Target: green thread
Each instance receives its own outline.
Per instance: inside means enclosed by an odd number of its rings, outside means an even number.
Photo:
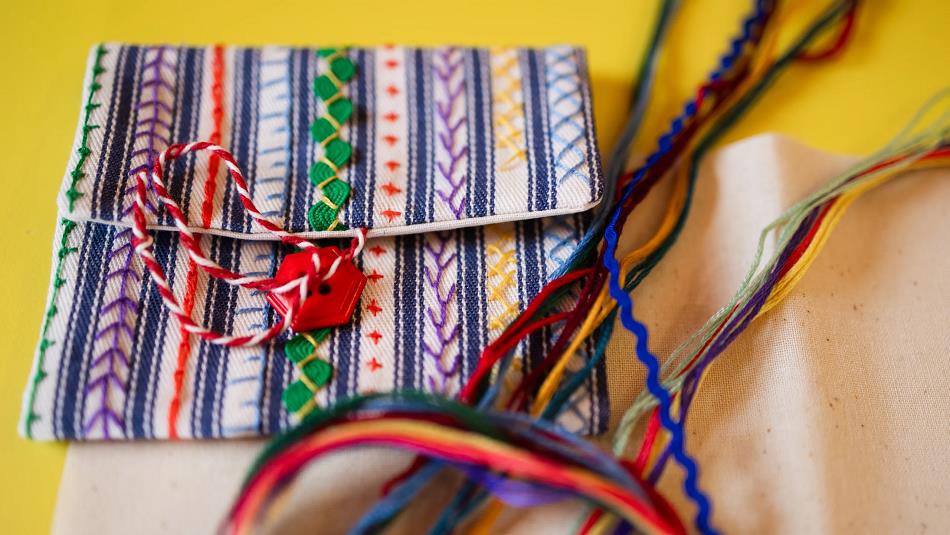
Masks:
[[[32,424],[40,418],[34,411],[36,392],[39,383],[48,376],[44,368],[47,349],[55,345],[55,341],[49,338],[49,330],[53,319],[58,313],[57,303],[61,289],[66,282],[62,275],[64,262],[67,256],[77,252],[78,248],[68,246],[69,237],[78,225],[74,222],[64,218],[59,222],[64,226],[57,253],[52,290],[42,326],[35,373],[30,381],[30,391],[24,430],[27,438],[32,439]],[[102,58],[108,51],[101,43],[95,50],[95,59],[92,69],[92,78],[87,90],[87,97],[83,109],[81,137],[77,151],[79,158],[70,173],[70,185],[65,194],[68,200],[68,211],[72,213],[75,201],[84,195],[75,188],[80,180],[86,176],[83,168],[92,152],[88,145],[89,134],[101,126],[90,122],[92,112],[103,104],[94,101],[95,96],[102,87],[98,77],[106,71],[102,64]]]
[[[339,128],[353,115],[353,104],[342,92],[343,85],[354,77],[355,65],[345,54],[344,49],[319,49],[316,54],[329,62],[329,70],[314,80],[314,94],[326,104],[326,112],[315,120],[311,126],[311,133],[314,140],[324,148],[324,157],[311,166],[309,175],[312,183],[320,189],[323,198],[308,210],[308,220],[314,230],[343,230],[347,228],[339,222],[338,216],[350,193],[350,185],[337,176],[338,170],[351,159],[353,151],[351,144],[340,138]]]
[[[350,185],[337,176],[339,169],[348,163],[353,153],[352,145],[340,137],[340,128],[353,114],[353,104],[342,92],[342,86],[354,76],[356,68],[354,64],[346,55],[345,49],[319,49],[316,54],[328,62],[329,70],[314,80],[314,94],[324,102],[327,110],[311,124],[312,139],[323,148],[323,156],[311,166],[309,174],[310,180],[321,192],[321,199],[308,210],[308,219],[313,230],[345,230],[346,226],[339,222],[339,212],[348,199],[351,190]],[[297,335],[285,344],[285,353],[299,371],[300,378],[291,383],[283,392],[282,399],[287,410],[293,413],[306,413],[312,410],[315,391],[326,385],[332,377],[333,369],[329,363],[315,356],[316,348],[305,335]],[[319,344],[330,333],[329,329],[319,329],[309,334],[309,338]]]
[[[46,311],[42,328],[37,360],[36,371],[30,382],[30,390],[27,415],[25,425],[25,431],[26,437],[32,439],[32,425],[39,417],[33,410],[36,394],[37,386],[47,375],[44,369],[46,351],[56,343],[48,337],[50,326],[58,311],[57,303],[60,291],[66,282],[62,275],[64,261],[67,256],[78,251],[78,247],[68,247],[68,239],[78,223],[62,218],[61,222],[64,228],[60,241],[54,273],[53,287],[48,306]]]
[[[75,188],[79,181],[86,176],[83,170],[83,166],[91,153],[88,143],[89,134],[94,130],[100,127],[100,125],[90,123],[91,113],[102,104],[93,101],[95,96],[102,86],[98,81],[99,75],[106,71],[101,62],[102,58],[107,52],[106,48],[100,44],[95,51],[96,56],[92,72],[92,80],[88,89],[86,102],[83,108],[83,120],[81,138],[77,151],[79,158],[70,174],[71,179],[70,186],[65,193],[69,203],[69,211],[72,212],[76,200],[84,195]]]
[[[284,404],[288,411],[295,413],[299,412],[312,403],[316,390],[326,385],[331,379],[333,372],[332,366],[326,361],[315,356],[316,347],[312,344],[308,337],[318,344],[324,340],[330,332],[329,327],[310,332],[308,336],[298,335],[286,343],[284,348],[286,356],[294,363],[301,377],[290,384],[283,393],[282,397]]]

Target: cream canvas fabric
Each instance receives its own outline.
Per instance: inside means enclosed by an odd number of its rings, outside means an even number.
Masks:
[[[946,363],[950,348],[950,256],[946,237],[950,229],[950,172],[938,170],[908,174],[864,196],[853,205],[806,276],[787,300],[745,331],[713,367],[690,415],[686,448],[700,461],[702,486],[715,502],[715,525],[726,533],[945,533],[950,531],[950,372]],[[655,352],[665,356],[731,296],[748,266],[758,231],[781,211],[855,160],[829,155],[781,137],[766,134],[725,147],[704,163],[692,213],[679,243],[634,295],[636,314],[650,326]],[[54,533],[210,533],[220,520],[261,442],[186,444],[72,444],[61,486]],[[376,497],[380,482],[403,466],[408,456],[366,450],[328,458],[309,470],[269,527],[273,533],[342,533]],[[618,328],[608,353],[613,422],[642,388],[642,371],[633,358],[631,337]],[[570,533],[581,505],[564,503],[527,513],[508,514],[497,527],[501,533]],[[664,192],[659,190],[628,224],[628,247],[652,233],[661,210]],[[418,533],[428,511],[438,511],[444,491],[430,494],[430,499],[400,522],[392,532]],[[680,473],[674,469],[665,474],[661,487],[686,517],[692,515],[680,492]]]

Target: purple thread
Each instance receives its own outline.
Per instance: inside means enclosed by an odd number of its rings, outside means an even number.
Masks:
[[[460,331],[458,323],[451,325],[448,316],[449,304],[453,301],[456,291],[456,283],[452,284],[444,295],[441,290],[443,278],[449,267],[457,260],[457,253],[446,254],[450,237],[445,233],[436,233],[435,236],[439,243],[439,247],[437,251],[427,241],[424,246],[427,255],[431,257],[435,266],[435,274],[429,266],[425,266],[425,279],[429,286],[434,291],[438,305],[438,309],[427,305],[427,317],[435,329],[437,347],[432,347],[426,341],[422,342],[423,352],[433,359],[435,363],[436,370],[441,378],[441,386],[437,388],[435,376],[428,376],[429,389],[434,392],[445,392],[449,380],[458,373],[460,362],[458,348],[450,358],[451,365],[446,367],[443,359],[450,345],[458,338]]]
[[[111,263],[117,257],[121,257],[120,266],[107,274],[103,280],[106,285],[115,280],[119,281],[118,296],[102,305],[99,316],[115,313],[115,319],[100,330],[95,336],[94,343],[104,339],[108,340],[108,346],[91,361],[93,371],[103,365],[106,370],[87,383],[85,390],[87,396],[94,392],[99,391],[99,406],[83,426],[83,432],[86,436],[100,423],[104,439],[110,439],[110,424],[122,429],[124,425],[123,419],[109,404],[110,391],[113,387],[126,394],[127,386],[120,377],[118,369],[129,370],[130,356],[123,347],[123,334],[131,341],[134,337],[133,323],[139,304],[129,296],[129,291],[142,280],[132,267],[133,250],[131,229],[125,229],[114,235],[113,248],[107,255],[107,262]],[[172,84],[162,79],[162,68],[175,69],[165,58],[166,47],[158,47],[154,59],[145,63],[143,76],[139,88],[140,95],[144,94],[146,89],[150,89],[150,99],[139,101],[138,114],[151,111],[151,117],[138,120],[133,138],[133,144],[141,138],[146,138],[146,146],[130,153],[132,159],[145,155],[145,162],[131,169],[128,176],[133,177],[157,157],[161,143],[168,145],[170,140],[155,129],[160,127],[170,132],[170,121],[163,120],[159,115],[163,111],[172,116],[172,108],[161,100],[160,88],[173,93],[174,88]],[[133,204],[130,200],[136,188],[132,185],[124,188],[121,196],[120,217],[124,219],[130,214]],[[146,203],[151,212],[155,213],[154,204],[150,200]]]
[[[449,155],[448,167],[438,161],[437,167],[443,179],[448,184],[448,190],[443,190],[436,187],[435,192],[449,207],[457,220],[461,218],[465,203],[465,194],[459,196],[467,179],[465,172],[456,177],[457,167],[462,158],[467,155],[467,146],[457,146],[456,134],[465,122],[464,116],[452,123],[452,116],[458,102],[461,102],[465,87],[464,78],[459,80],[453,88],[451,80],[461,69],[463,62],[456,49],[445,49],[436,53],[435,57],[439,62],[433,64],[433,71],[437,80],[445,89],[448,96],[447,100],[436,99],[436,115],[447,132],[441,132],[438,137],[440,143]]]
[[[710,344],[704,356],[689,373],[685,379],[681,393],[680,414],[680,421],[684,423],[692,402],[700,379],[703,373],[713,360],[721,354],[749,324],[757,315],[780,278],[784,265],[799,244],[803,242],[818,216],[821,207],[816,207],[807,215],[789,241],[763,283],[753,294],[742,308],[731,319]],[[671,451],[666,447],[649,475],[649,481],[655,483],[662,474]]]

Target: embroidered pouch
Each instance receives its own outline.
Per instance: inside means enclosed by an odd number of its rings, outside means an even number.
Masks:
[[[586,211],[599,201],[603,188],[583,51],[565,46],[543,49],[383,48],[369,49],[205,48],[102,45],[91,53],[74,149],[59,197],[60,222],[54,243],[49,305],[22,411],[21,433],[36,439],[200,438],[266,435],[290,427],[297,411],[357,393],[412,388],[455,394],[472,372],[481,350],[499,334],[564,261],[585,229]],[[247,180],[250,197],[265,217],[311,239],[350,236],[365,227],[369,238],[355,264],[369,278],[351,321],[319,340],[286,335],[254,348],[226,348],[183,334],[132,247],[131,213],[135,196],[135,174],[172,143],[209,140],[230,150]],[[219,159],[189,154],[166,167],[165,182],[208,256],[223,267],[243,274],[271,276],[291,249],[251,220]],[[165,270],[174,293],[200,324],[224,333],[262,330],[281,320],[260,293],[230,286],[191,265],[168,213],[151,196],[147,208],[156,259]],[[605,373],[601,368],[576,395],[560,423],[576,431],[595,433],[605,428],[608,415]],[[516,365],[527,371],[550,343],[550,333],[543,333],[518,347]]]

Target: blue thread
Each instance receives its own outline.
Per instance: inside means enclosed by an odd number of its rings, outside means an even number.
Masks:
[[[637,337],[636,356],[647,370],[646,387],[659,403],[659,414],[662,425],[671,434],[670,445],[671,453],[686,473],[684,488],[686,494],[697,508],[696,527],[702,534],[718,534],[710,523],[712,507],[710,500],[698,486],[699,467],[693,458],[685,452],[683,426],[671,417],[671,396],[661,382],[659,361],[648,349],[648,332],[644,324],[634,318],[632,299],[621,286],[622,277],[619,263],[615,257],[618,237],[616,228],[625,204],[630,198],[635,187],[652,167],[672,149],[674,139],[682,132],[684,125],[698,112],[694,100],[684,106],[683,112],[673,120],[667,133],[660,137],[657,149],[647,159],[646,164],[639,168],[631,181],[625,186],[622,198],[615,209],[604,234],[606,245],[602,263],[609,272],[608,288],[611,295],[617,302],[622,326]],[[732,41],[729,52],[722,57],[716,71],[711,74],[710,79],[717,80],[730,69],[741,55],[746,44],[752,40],[754,30],[765,18],[771,3],[766,0],[758,0],[753,14],[744,21],[742,35]]]

